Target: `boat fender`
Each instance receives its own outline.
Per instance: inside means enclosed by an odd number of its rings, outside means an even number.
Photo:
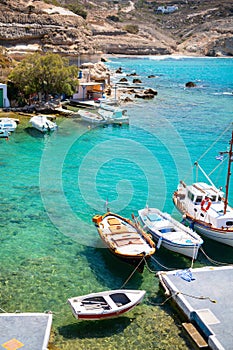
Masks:
[[[204,197],[206,198],[202,200],[201,205],[201,209],[206,212],[210,207],[212,203],[209,197]]]
[[[156,248],[159,249],[161,245],[162,241],[162,237],[160,237],[158,241],[157,246]]]

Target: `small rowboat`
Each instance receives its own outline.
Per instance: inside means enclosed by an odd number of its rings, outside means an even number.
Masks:
[[[138,224],[117,214],[108,212],[103,215],[95,215],[92,220],[97,228],[99,234],[105,245],[114,255],[131,264],[138,267],[138,271],[142,272],[145,262],[145,260],[155,253],[155,244],[148,234],[142,230]]]
[[[32,117],[29,122],[31,123],[32,127],[43,133],[51,132],[57,130],[57,124],[48,118],[47,116],[43,115],[39,115]]]
[[[107,120],[102,116],[98,113],[94,113],[89,111],[83,110],[79,109],[81,110],[78,110],[78,115],[80,115],[81,119],[84,121],[97,124],[103,124],[107,123]]]
[[[117,317],[129,311],[141,302],[146,292],[142,290],[111,290],[97,293],[87,294],[87,295],[70,298],[68,299],[73,315],[76,319],[87,320],[95,320],[108,319],[112,318]]]
[[[148,208],[148,207],[138,211],[139,217],[141,222],[144,229],[151,234],[153,238],[157,243],[157,249],[159,249],[160,245],[169,250],[183,255],[195,259],[197,259],[199,249],[203,243],[203,241],[199,235],[190,228],[180,223],[176,220],[171,217],[168,213],[162,212],[156,208]]]

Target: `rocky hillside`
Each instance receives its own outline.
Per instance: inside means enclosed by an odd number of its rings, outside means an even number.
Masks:
[[[70,11],[73,0],[57,0],[55,6],[46,1],[28,0],[0,0],[0,45],[7,48],[10,55],[14,55],[36,50],[57,52],[69,55],[92,54],[98,53],[135,55],[160,54],[169,54],[174,53],[219,56],[233,56],[233,0],[179,0],[175,1],[161,0],[136,0],[132,1],[120,0],[109,1],[95,0],[90,1],[82,0],[78,2],[86,16],[81,16]],[[157,11],[158,7],[165,5],[169,13],[164,13]]]

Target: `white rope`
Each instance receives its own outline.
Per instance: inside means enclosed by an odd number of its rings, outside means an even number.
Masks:
[[[213,303],[217,303],[218,302],[214,299],[211,299],[211,298],[207,296],[208,297],[202,296],[196,296],[188,294],[181,292],[177,292],[177,296],[178,294],[182,294],[182,295],[190,297],[195,299],[204,300],[208,300]]]
[[[216,169],[217,171],[218,167],[220,167],[223,163],[224,162],[228,159],[226,158],[225,158],[220,162],[219,163],[208,175],[209,176],[211,176],[215,171]]]
[[[216,265],[230,265],[228,263],[224,263],[216,261],[209,257],[204,251],[202,247],[200,249],[201,251],[208,260],[212,263]]]
[[[156,260],[152,255],[151,258],[153,260],[160,266],[164,269],[169,271],[173,271],[177,270],[177,266],[176,268],[172,267],[171,269],[171,267],[167,267],[164,265],[158,262],[158,260]],[[154,273],[158,271],[162,271],[161,270],[153,271],[149,269],[151,268],[149,268],[147,263],[146,262],[146,267],[147,267],[149,271]]]
[[[121,287],[120,289],[121,289],[125,286],[136,271],[139,267],[143,261],[146,261],[144,257],[140,260],[139,264],[138,264],[130,275]]]
[[[232,128],[232,122],[220,135],[212,144],[200,157],[197,161],[198,163],[209,151],[219,140],[220,139],[221,139],[224,134],[231,128]]]

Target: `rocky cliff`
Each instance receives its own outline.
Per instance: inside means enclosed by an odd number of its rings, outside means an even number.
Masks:
[[[60,2],[66,8],[50,5],[42,1],[12,0],[0,0],[0,45],[7,48],[11,54],[36,50],[57,52],[69,55],[92,54],[99,53],[135,55],[162,54],[170,54],[174,53],[216,56],[233,56],[233,0],[200,0],[154,1],[150,0],[144,1],[109,1],[95,0],[91,1],[79,0],[88,13],[85,19],[68,10],[66,0]],[[158,6],[166,4],[166,9],[173,8],[175,3],[175,10],[168,13],[157,12]]]

